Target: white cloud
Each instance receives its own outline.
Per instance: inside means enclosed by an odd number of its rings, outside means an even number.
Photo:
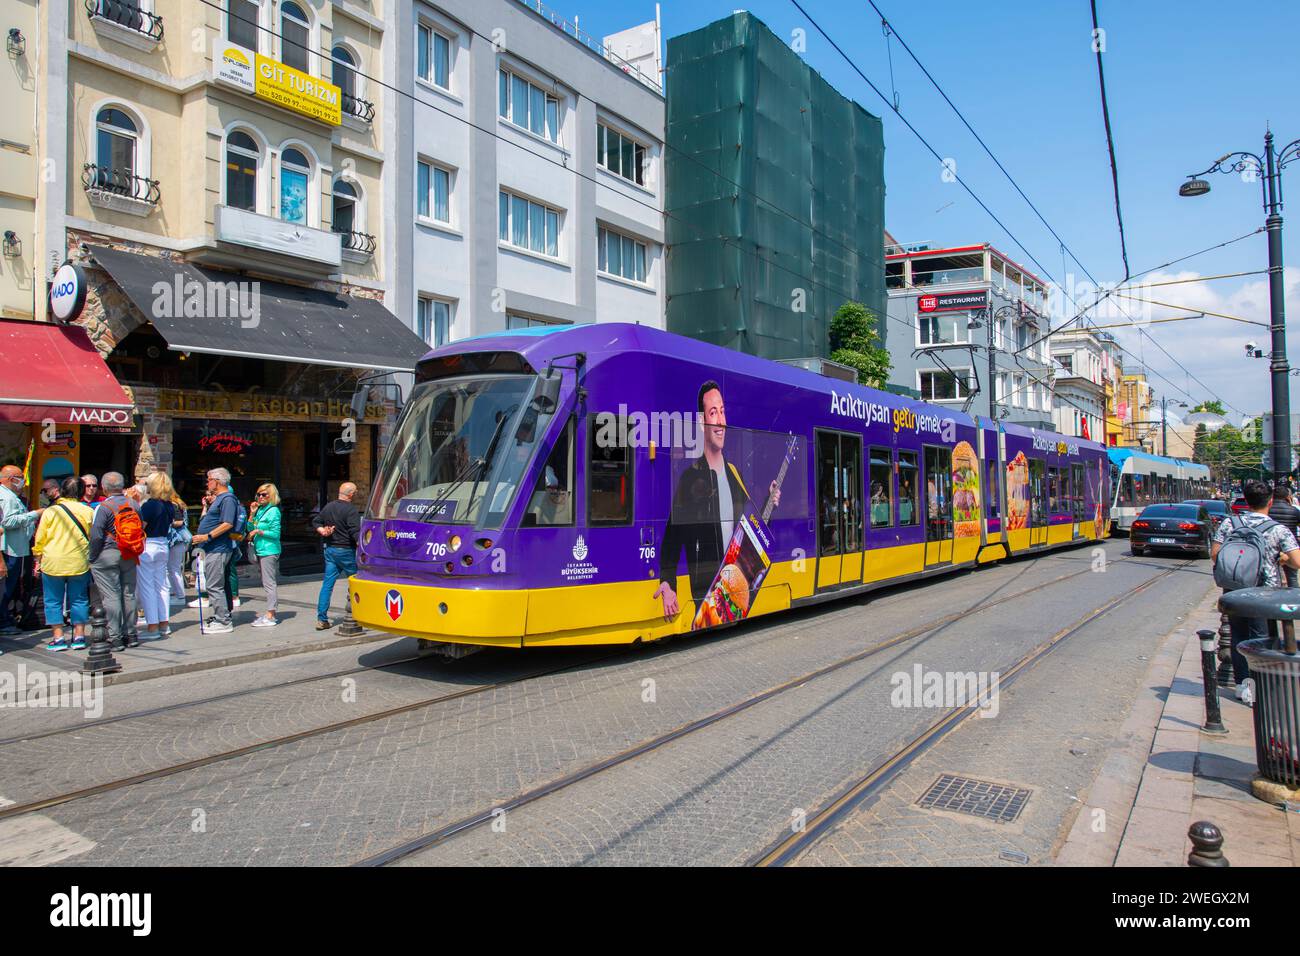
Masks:
[[[1247,280],[1220,280],[1161,286],[1155,283],[1201,278],[1201,272],[1183,271],[1143,276],[1144,287],[1122,289],[1129,295],[1198,311],[1215,312],[1261,323],[1253,326],[1211,316],[1172,322],[1158,320],[1190,314],[1180,309],[1119,299],[1128,316],[1111,307],[1088,314],[1095,325],[1108,326],[1127,322],[1130,316],[1143,326],[1150,338],[1131,328],[1108,328],[1125,350],[1125,371],[1134,371],[1146,363],[1148,379],[1158,394],[1173,400],[1220,398],[1229,408],[1229,419],[1237,420],[1237,412],[1253,415],[1272,408],[1268,354],[1271,350],[1270,311],[1267,275]],[[1287,348],[1293,366],[1300,358],[1300,267],[1286,267],[1283,274],[1288,321]],[[1251,341],[1266,354],[1264,359],[1246,359],[1244,346]],[[1187,369],[1187,373],[1150,341],[1154,339]],[[1082,304],[1090,303],[1096,295],[1075,295]],[[1300,377],[1289,380],[1300,386]],[[1294,400],[1292,412],[1300,412]]]

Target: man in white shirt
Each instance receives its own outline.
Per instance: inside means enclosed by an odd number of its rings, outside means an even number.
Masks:
[[[4,577],[3,604],[0,608],[0,634],[11,635],[21,632],[10,612],[10,603],[21,576],[24,558],[30,556],[30,547],[36,524],[44,509],[29,510],[19,497],[26,484],[23,469],[11,463],[0,469],[0,526],[3,530]]]

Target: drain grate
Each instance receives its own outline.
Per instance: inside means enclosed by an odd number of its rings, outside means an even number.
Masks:
[[[1020,814],[1032,793],[1031,789],[1017,788],[956,775],[942,774],[917,802],[920,807],[964,813],[999,823],[1013,822]]]

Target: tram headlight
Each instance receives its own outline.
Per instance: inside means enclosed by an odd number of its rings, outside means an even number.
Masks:
[[[489,538],[484,537],[476,540],[475,545],[482,550],[487,550],[491,548],[494,542]]]
[[[452,552],[458,551],[462,543],[462,539],[459,535],[453,534],[449,540],[449,546]]]

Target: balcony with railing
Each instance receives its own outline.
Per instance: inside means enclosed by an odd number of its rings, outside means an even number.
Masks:
[[[147,216],[156,208],[160,200],[159,181],[136,175],[131,168],[112,168],[86,162],[83,167],[81,180],[88,199],[92,205],[142,217]]]
[[[145,9],[130,0],[85,0],[84,5],[93,27],[98,35],[146,52],[152,51],[164,37],[163,18]]]
[[[343,91],[341,99],[341,110],[344,117],[351,117],[365,124],[372,124],[375,114],[375,105],[371,102]]]
[[[375,236],[362,232],[346,230],[335,230],[340,237],[343,258],[353,262],[365,262],[372,258],[377,248],[377,241]]]

